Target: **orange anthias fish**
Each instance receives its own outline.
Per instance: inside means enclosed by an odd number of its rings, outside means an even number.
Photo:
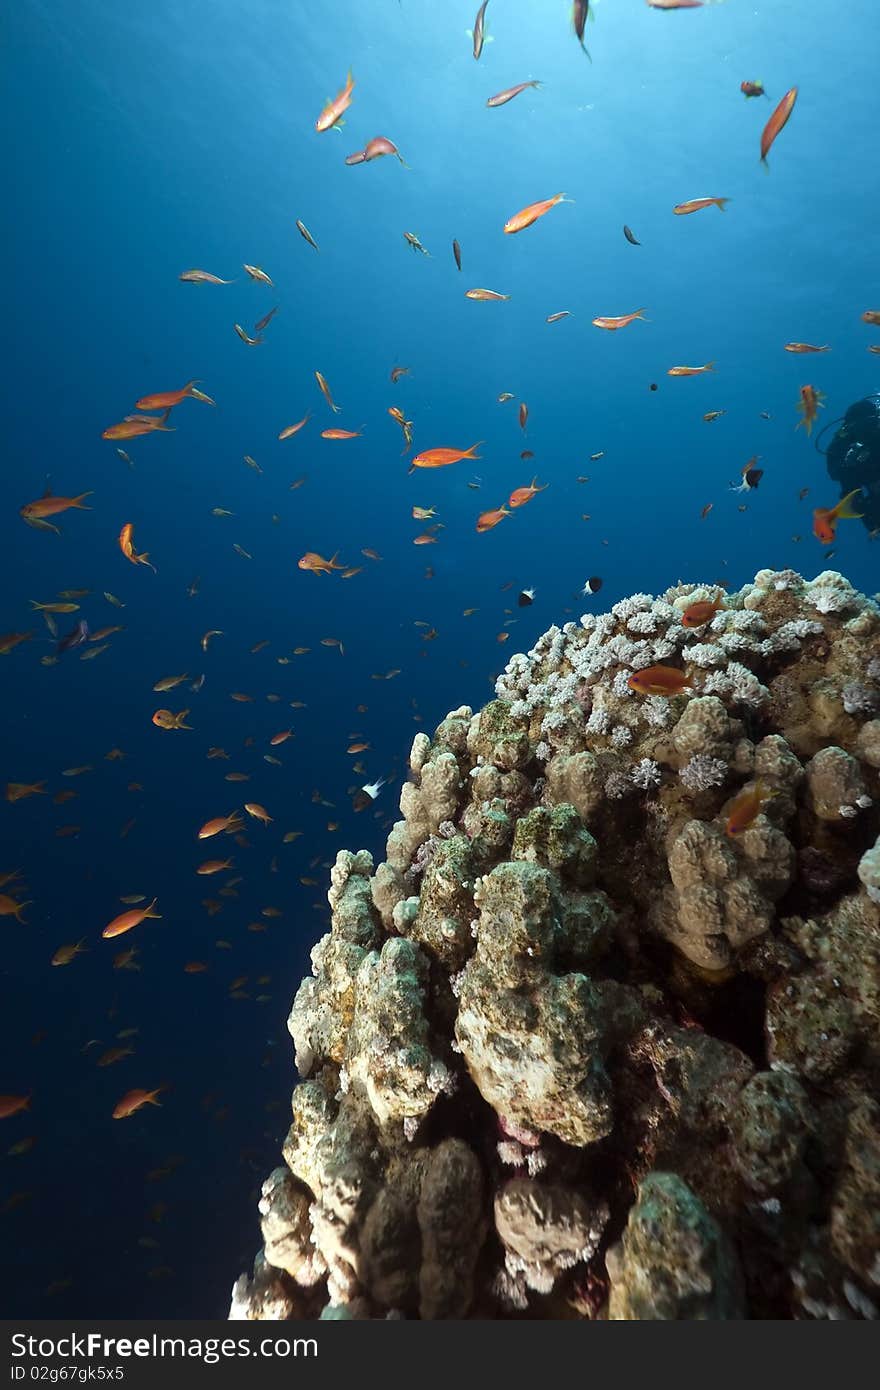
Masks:
[[[702,626],[713,618],[715,614],[724,608],[723,593],[719,592],[713,600],[699,600],[687,606],[682,613],[682,625],[686,628],[694,628]]]
[[[688,674],[680,669],[659,664],[632,673],[627,680],[628,687],[644,695],[675,696],[692,687]]]
[[[761,161],[766,164],[766,157],[775,140],[786,124],[793,110],[798,94],[798,87],[793,87],[783,97],[773,112],[762,133],[761,140]]]
[[[9,1118],[29,1108],[31,1096],[0,1095],[0,1119]]]
[[[151,721],[155,726],[164,730],[188,730],[193,728],[184,722],[189,713],[188,709],[175,713],[165,709],[159,709],[154,712]]]
[[[298,568],[318,574],[326,573],[331,574],[334,570],[338,571],[346,568],[345,564],[338,564],[338,550],[329,560],[314,552],[307,552],[298,560]]]
[[[84,498],[94,494],[91,490],[72,498],[52,496],[51,490],[48,488],[42,497],[25,505],[20,508],[20,516],[27,521],[44,518],[48,516],[55,515],[70,509],[91,510],[83,505]]]
[[[409,468],[410,473],[417,468],[437,468],[447,466],[465,459],[476,460],[480,458],[474,451],[481,445],[482,440],[464,451],[447,447],[443,447],[427,450],[417,455],[411,460]]]
[[[108,440],[130,439],[154,432],[173,432],[175,427],[168,426],[167,422],[170,410],[166,409],[161,416],[128,416],[121,422],[105,429],[102,433],[102,438]]]
[[[767,787],[759,778],[752,787],[745,788],[737,795],[729,806],[725,827],[726,833],[731,836],[736,836],[745,832],[754,822],[767,802],[778,794],[777,790]]]
[[[503,518],[512,514],[503,506],[496,509],[489,510],[480,514],[477,520],[476,527],[477,532],[482,533],[497,526]]]
[[[539,486],[537,484],[537,477],[534,477],[530,485],[516,489],[511,494],[508,501],[508,505],[512,508],[516,508],[524,505],[532,499],[539,492],[546,489],[550,484]]]
[[[214,818],[205,823],[197,833],[197,838],[201,840],[213,837],[221,833],[236,833],[243,828],[243,821],[238,811],[234,811],[228,815]]]
[[[805,427],[807,435],[811,434],[813,423],[817,417],[818,409],[823,407],[824,399],[824,393],[817,391],[812,385],[804,385],[800,389],[798,408],[803,417],[795,428]]]
[[[130,1117],[146,1104],[161,1105],[157,1098],[165,1086],[159,1086],[153,1090],[133,1089],[127,1092],[117,1103],[112,1112],[112,1118],[117,1119]]]
[[[832,508],[815,508],[813,514],[813,534],[821,542],[826,545],[831,544],[836,538],[836,523],[841,519],[860,519],[863,515],[854,511],[851,505],[852,499],[861,496],[861,489],[857,488],[846,495]]]
[[[617,317],[600,316],[591,320],[594,326],[611,331],[615,331],[628,325],[637,319],[644,320],[645,309],[640,309],[630,314]]]
[[[864,310],[861,315],[861,320],[867,324],[875,326],[880,326],[880,311]]]
[[[731,200],[727,197],[700,197],[674,206],[673,213],[677,215],[687,215],[711,206],[715,206],[724,211],[727,203]]]
[[[11,632],[0,636],[0,654],[4,655],[8,654],[15,648],[22,643],[32,639],[34,635],[32,631],[27,632]]]
[[[506,222],[503,229],[506,234],[516,233],[532,225],[559,203],[563,201],[574,202],[561,192],[552,198],[536,202],[524,208]]]
[[[704,0],[647,0],[648,7],[663,10],[672,10],[702,7]]]
[[[341,408],[333,400],[329,385],[321,372],[316,370],[314,374],[316,381],[330,408],[335,413],[341,413]]]
[[[357,437],[361,437],[361,432],[356,432],[335,428],[331,428],[321,431],[321,437],[330,440],[348,440]]]
[[[146,919],[160,919],[161,915],[154,911],[157,901],[155,897],[147,907],[132,909],[114,918],[102,931],[102,938],[109,939],[125,933],[139,925]]]
[[[321,133],[339,124],[343,115],[351,104],[353,88],[355,84],[350,69],[345,86],[335,98],[327,104],[320,114],[315,124],[316,133]]]
[[[135,408],[139,410],[169,410],[180,403],[187,397],[195,396],[194,388],[198,383],[198,379],[193,379],[184,387],[179,390],[149,395],[142,398],[136,402]]]
[[[155,566],[151,563],[147,552],[139,554],[135,551],[133,541],[133,523],[125,523],[121,529],[118,540],[119,547],[123,554],[131,563],[136,564],[146,565],[152,569],[155,574],[157,572]]]
[[[485,104],[490,108],[500,107],[513,99],[528,88],[540,88],[542,84],[537,80],[531,80],[520,83],[489,98]]]
[[[789,342],[784,345],[784,351],[794,354],[803,354],[825,352],[831,350],[829,345],[822,345],[818,346],[801,342]]]
[[[495,302],[506,301],[510,299],[510,295],[505,294],[484,288],[474,288],[465,292],[465,297],[475,301],[486,302]]]
[[[682,366],[673,367],[667,371],[667,375],[674,377],[688,377],[698,375],[715,370],[715,362],[713,361],[698,367]]]

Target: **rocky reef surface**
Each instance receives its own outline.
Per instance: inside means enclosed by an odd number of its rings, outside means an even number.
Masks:
[[[876,1318],[880,1293],[880,608],[833,571],[807,582],[794,572],[763,570],[698,629],[682,623],[684,611],[716,590],[681,583],[658,598],[642,593],[544,634],[529,653],[513,656],[486,708],[452,710],[432,735],[417,734],[384,862],[375,867],[369,852],[340,852],[330,878],[331,931],[317,943],[288,1020],[299,1072],[282,1164],[265,1181],[259,1208],[264,1248],[233,1289],[231,1318]],[[638,694],[628,677],[658,662],[688,671],[691,687],[670,697]],[[754,785],[771,794],[743,833],[731,834],[727,818],[735,796]]]

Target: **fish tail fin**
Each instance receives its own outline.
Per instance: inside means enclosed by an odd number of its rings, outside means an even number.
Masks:
[[[193,396],[193,388],[200,384],[200,379],[193,379],[185,386],[185,394],[189,396]]]
[[[478,441],[466,451],[463,455],[464,458],[468,458],[474,460],[479,460],[479,457],[473,452],[486,441]]]
[[[645,309],[640,309],[636,311],[634,317],[637,319],[648,322],[648,321],[645,317]]]
[[[711,360],[710,362],[706,364],[706,370],[715,372],[716,362]]]
[[[725,211],[727,203],[732,200],[728,197],[724,197],[716,199],[716,203],[720,211]]]
[[[852,499],[861,496],[861,489],[857,488],[846,495],[837,506],[836,510],[838,518],[843,519],[861,519],[863,514],[853,510],[850,504]]]
[[[93,490],[91,490],[83,493],[72,499],[71,504],[72,508],[89,510],[90,508],[83,506],[83,499],[93,494]]]
[[[185,709],[176,716],[176,727],[179,729],[190,729],[192,726],[187,725],[184,721],[189,713],[189,709]]]

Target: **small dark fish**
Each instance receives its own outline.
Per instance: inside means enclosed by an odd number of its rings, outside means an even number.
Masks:
[[[275,306],[254,325],[254,334],[256,335],[262,332],[267,326],[271,320],[278,311],[279,306]]]
[[[481,55],[485,39],[485,13],[489,0],[483,0],[474,22],[473,37],[473,57],[478,60]]]
[[[520,591],[518,598],[518,607],[524,607],[531,606],[534,600],[535,592],[534,588],[528,588]]]
[[[747,470],[743,478],[749,489],[757,488],[764,471],[764,470],[753,468]]]
[[[297,219],[295,224],[302,237],[318,252],[320,248],[302,221]]]
[[[457,239],[453,239],[452,248],[454,257],[458,270],[461,271],[461,250],[460,245]]]
[[[597,576],[592,576],[586,581],[583,592],[585,595],[590,594],[594,594],[600,590],[603,584],[603,579]]]
[[[84,644],[89,638],[89,628],[87,623],[84,619],[79,621],[73,629],[58,641],[55,653],[60,654]]]
[[[630,244],[637,246],[642,245],[636,238],[631,229],[628,225],[624,225],[623,230],[625,237]]]
[[[574,31],[582,49],[589,59],[590,55],[585,45],[584,40],[585,25],[589,16],[589,0],[574,0],[572,12],[572,22]]]

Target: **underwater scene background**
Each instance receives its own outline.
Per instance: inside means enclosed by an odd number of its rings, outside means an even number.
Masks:
[[[553,623],[683,579],[739,586],[764,565],[820,573],[830,550],[812,535],[812,509],[839,500],[816,444],[819,428],[879,387],[878,330],[860,317],[878,307],[875,15],[869,0],[831,9],[815,0],[734,1],[666,14],[638,0],[599,0],[580,49],[567,0],[491,0],[480,61],[470,40],[477,0],[340,0],[322,7],[291,0],[22,3],[3,15],[3,123],[10,135],[4,229],[6,343],[0,631],[32,634],[2,657],[2,782],[44,786],[0,808],[0,890],[25,910],[3,912],[0,1092],[31,1101],[1,1123],[0,1204],[5,1316],[220,1316],[255,1243],[254,1196],[283,1136],[294,1067],[284,1021],[313,944],[327,927],[327,871],[340,846],[382,851],[413,734],[462,703],[483,704],[503,663]],[[195,379],[217,405],[184,399],[162,432],[115,444],[100,437],[143,397]],[[869,594],[876,588],[876,553],[865,526],[842,522],[833,565]],[[479,444],[477,461],[411,475],[391,406],[412,422],[414,451]],[[26,526],[18,512],[48,485],[61,498],[88,492],[87,508],[47,517],[60,532]],[[242,837],[198,843],[198,827],[249,802],[269,812],[270,824],[248,816]],[[118,943],[100,934],[134,894],[161,913]],[[762,169],[758,142],[778,99],[797,85],[794,113]],[[352,71],[356,85],[342,131],[315,132],[316,117]],[[475,520],[535,478],[546,488],[482,535]],[[517,236],[502,233],[515,211],[563,191],[569,199]],[[827,399],[811,437],[797,427],[799,390],[808,382]],[[33,605],[84,588],[54,638]],[[130,1088],[163,1088],[159,1101],[117,1122],[111,1112]],[[402,155],[348,167],[344,158],[381,133]],[[344,580],[297,567],[308,551],[360,570]],[[110,643],[55,648],[81,618]],[[590,321],[643,308],[646,320],[606,333]],[[194,872],[213,851],[234,861],[224,879]],[[542,82],[496,110],[486,99],[529,78]],[[706,195],[730,204],[673,217],[672,206]],[[156,572],[119,553],[124,523]],[[157,728],[152,715],[189,709],[188,731]],[[732,490],[756,455],[764,472],[757,489]],[[679,380],[670,367],[712,362],[716,370]],[[431,544],[411,508],[437,509]],[[181,283],[194,266],[233,284]],[[832,347],[816,357],[784,352],[791,341]],[[472,286],[511,296],[501,303],[466,299]],[[332,414],[314,381],[319,371],[342,410]],[[256,321],[278,306],[259,343],[247,345]],[[761,79],[769,97],[744,98],[739,84]],[[51,957],[75,942],[83,947],[60,969]],[[326,441],[320,431],[339,426],[358,437]],[[157,695],[156,683],[186,672],[179,687]],[[280,443],[279,432],[309,413],[302,430]],[[603,580],[600,597],[581,593],[589,576]],[[374,803],[358,790],[386,778]]]

